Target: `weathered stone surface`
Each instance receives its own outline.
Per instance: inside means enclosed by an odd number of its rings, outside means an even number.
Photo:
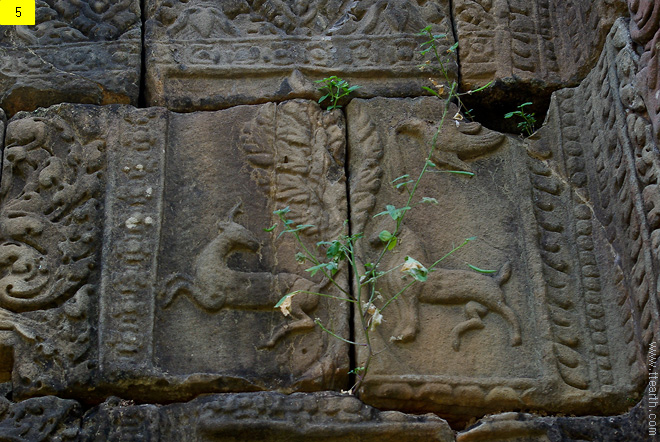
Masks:
[[[0,438],[5,441],[38,442],[61,441],[76,441],[79,433],[82,413],[80,405],[76,401],[62,399],[52,396],[33,398],[17,403],[11,403],[4,397],[0,398]]]
[[[297,97],[317,98],[321,96],[314,81],[331,75],[338,75],[354,84],[363,86],[356,92],[359,97],[419,95],[427,75],[419,71],[418,44],[422,41],[416,34],[426,25],[433,25],[435,33],[447,33],[446,48],[454,44],[448,1],[368,0],[357,2],[346,0],[317,0],[300,2],[270,1],[234,1],[230,2],[149,0],[147,4],[146,39],[147,103],[181,111],[218,109],[238,104],[251,104]],[[450,75],[456,76],[456,65],[449,66]]]
[[[593,416],[583,417],[543,417],[522,413],[516,413],[510,412],[485,418],[464,432],[459,433],[456,438],[456,442],[475,442],[479,441],[498,442],[562,442],[566,441],[605,442],[652,441],[657,440],[649,432],[647,415],[642,403],[627,413],[619,416],[597,417]]]
[[[115,398],[88,412],[84,419],[81,441],[139,440],[154,441],[159,440],[176,442],[211,441],[307,441],[311,440],[336,441],[426,441],[450,442],[454,440],[453,433],[445,421],[433,415],[415,416],[394,412],[382,412],[365,405],[353,396],[330,393],[307,394],[299,393],[288,396],[271,392],[224,394],[206,396],[189,402],[164,406],[144,405],[132,405]]]
[[[551,0],[455,0],[453,4],[453,13],[458,40],[462,89],[469,90],[495,80],[496,86],[489,89],[488,94],[478,97],[466,97],[470,107],[475,107],[478,116],[483,119],[497,120],[520,103],[533,102],[532,109],[542,117],[552,91],[564,87],[577,85],[595,65],[608,32],[617,18],[626,15],[626,6],[624,0],[575,1]],[[516,128],[504,126],[507,131],[514,132]]]
[[[185,397],[202,392],[266,389],[309,390],[345,388],[348,359],[347,345],[316,328],[311,314],[343,336],[348,334],[348,308],[310,295],[295,296],[288,319],[272,306],[291,289],[334,291],[325,280],[310,279],[294,259],[295,239],[263,231],[274,222],[273,210],[290,206],[289,217],[301,224],[314,224],[301,235],[311,248],[324,235],[337,235],[347,217],[344,170],[345,133],[342,114],[324,112],[312,101],[293,101],[279,105],[245,106],[214,113],[174,114],[161,108],[137,109],[127,106],[107,107],[64,105],[17,116],[8,123],[0,214],[2,269],[0,300],[4,353],[14,359],[4,369],[19,396],[72,390],[108,392],[149,400]]]
[[[630,30],[632,38],[642,49],[642,54],[639,61],[639,67],[636,86],[644,100],[649,117],[653,125],[656,144],[660,144],[660,5],[657,1],[647,0],[629,0],[628,3],[631,13]]]
[[[403,410],[434,411],[457,423],[473,415],[505,409],[534,409],[570,413],[618,413],[628,409],[627,398],[641,396],[646,371],[644,353],[657,328],[656,276],[650,254],[655,253],[644,218],[641,187],[633,186],[628,138],[609,132],[625,126],[626,113],[618,91],[625,88],[625,79],[616,75],[632,66],[621,22],[612,33],[598,67],[579,89],[566,89],[554,95],[547,126],[525,143],[485,129],[478,124],[450,119],[457,110],[450,107],[432,160],[439,168],[476,172],[472,179],[444,173],[431,173],[419,187],[418,197],[437,197],[439,206],[423,205],[411,211],[404,222],[397,251],[384,261],[383,271],[395,267],[408,255],[428,266],[465,238],[478,235],[478,239],[444,261],[442,269],[430,274],[428,282],[412,286],[385,316],[386,320],[375,334],[377,354],[363,389],[363,400],[373,405]],[[408,194],[396,190],[388,183],[404,174],[419,175],[443,110],[439,101],[429,98],[409,100],[383,99],[355,100],[348,106],[351,215],[354,233],[364,230],[371,249],[365,250],[368,262],[380,253],[378,235],[383,228],[392,231],[391,220],[363,225],[368,216],[384,210],[386,204],[404,207]],[[379,290],[386,300],[408,284],[395,273],[381,280]],[[497,272],[489,276],[470,271],[465,262]],[[358,352],[358,363],[365,361],[365,351]]]
[[[45,0],[38,0],[36,4],[36,26],[3,26],[0,32],[0,56],[2,63],[0,70],[0,105],[11,115],[21,110],[31,110],[63,102],[102,104],[117,103],[137,104],[140,79],[141,37],[140,3],[136,0],[86,2]]]
[[[660,257],[659,234],[657,176],[660,163],[651,125],[635,82],[638,57],[633,48],[626,21],[619,19],[608,36],[604,51],[595,69],[578,88],[559,91],[553,97],[547,125],[537,133],[538,139],[530,144],[530,151],[535,157],[558,162],[557,172],[575,191],[575,215],[578,219],[589,211],[597,221],[593,234],[596,239],[598,230],[603,235],[598,241],[610,248],[615,265],[610,272],[600,272],[601,280],[610,279],[620,288],[618,296],[613,299],[620,307],[622,314],[620,321],[624,328],[624,340],[636,344],[609,357],[602,346],[596,346],[595,353],[598,357],[598,377],[604,379],[609,364],[602,358],[626,358],[631,371],[645,371],[648,346],[657,340],[660,323],[658,318],[657,271]],[[593,277],[598,276],[591,264],[585,261],[587,272],[583,275],[582,288],[587,305],[592,341],[598,342],[603,321],[597,304],[606,302],[598,293]],[[589,233],[578,221],[575,228],[581,259],[590,246],[583,237]],[[544,209],[539,200],[535,208],[540,225],[544,223]],[[555,279],[549,268],[545,275],[548,280]]]

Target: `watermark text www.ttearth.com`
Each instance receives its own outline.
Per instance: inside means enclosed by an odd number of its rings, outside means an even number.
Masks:
[[[656,365],[657,361],[657,351],[656,342],[651,342],[648,353],[649,385],[648,416],[648,429],[649,435],[656,435],[657,431],[657,420],[656,409],[659,403],[658,394],[659,383],[657,367]]]

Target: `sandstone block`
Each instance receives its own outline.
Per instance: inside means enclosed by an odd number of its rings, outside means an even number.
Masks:
[[[28,111],[64,102],[103,104],[116,103],[137,104],[140,80],[141,46],[141,34],[140,3],[136,0],[85,2],[48,0],[36,2],[36,26],[3,26],[0,32],[0,56],[2,63],[0,70],[0,105],[11,115],[22,110]]]
[[[641,198],[641,189],[628,187],[624,178],[619,185],[625,188],[608,198],[611,223],[607,230],[596,202],[600,179],[615,186],[626,169],[603,171],[620,163],[611,159],[597,166],[599,150],[611,152],[618,137],[607,130],[618,126],[614,119],[627,118],[614,91],[606,99],[588,84],[604,85],[588,79],[581,88],[555,94],[547,126],[524,143],[455,116],[456,108],[451,105],[440,130],[428,175],[424,178],[399,233],[399,245],[382,260],[382,272],[401,265],[408,255],[428,267],[468,237],[478,237],[444,260],[425,282],[416,282],[382,313],[383,324],[372,332],[375,355],[362,390],[364,401],[375,406],[411,411],[433,411],[455,423],[465,422],[471,416],[508,408],[578,413],[616,413],[628,410],[627,398],[641,395],[646,371],[641,353],[645,339],[630,332],[640,325],[648,333],[655,333],[655,297],[648,292],[655,278],[650,259],[651,245],[638,230],[644,232],[635,200]],[[389,216],[372,217],[390,204],[398,208],[406,206],[408,193],[390,183],[405,173],[414,181],[424,165],[444,107],[436,98],[401,99],[353,100],[347,110],[349,147],[351,218],[354,233],[365,231],[364,262],[374,262],[383,250],[379,232],[396,228]],[[382,298],[375,303],[378,308],[412,281],[397,269],[380,279],[376,287]],[[582,120],[580,103],[586,102],[592,116],[610,115],[591,124]],[[366,349],[358,349],[358,365],[366,362]],[[631,248],[619,257],[611,251],[618,246]],[[588,134],[607,137],[612,148],[607,149],[605,139],[593,141]],[[417,204],[423,197],[435,198],[439,204]],[[446,171],[475,172],[472,178]],[[648,313],[630,311],[637,302]],[[599,66],[606,66],[612,58],[604,55]],[[469,264],[490,272],[485,274],[470,269]],[[356,318],[356,331],[362,327]],[[624,275],[639,275],[625,280]]]
[[[313,323],[316,317],[341,336],[348,336],[348,308],[305,293],[293,298],[288,317],[272,307],[284,294],[294,290],[334,292],[326,279],[312,278],[294,258],[297,245],[293,238],[263,231],[277,219],[273,211],[287,206],[295,223],[312,225],[301,234],[309,248],[326,235],[337,235],[347,217],[344,170],[345,133],[342,114],[324,112],[312,101],[294,101],[278,105],[244,106],[213,113],[173,114],[162,108],[138,109],[127,106],[106,107],[65,105],[18,115],[8,123],[0,214],[2,265],[0,302],[4,350],[14,358],[9,374],[17,396],[72,389],[88,389],[158,400],[188,396],[200,392],[275,389],[286,391],[345,388],[348,354],[346,344],[324,333]],[[347,286],[346,278],[338,278],[338,284]]]
[[[551,92],[561,87],[574,86],[587,75],[596,63],[608,32],[616,19],[626,14],[624,2],[619,0],[587,2],[567,2],[559,0],[524,0],[506,1],[458,0],[453,3],[453,12],[458,39],[460,44],[461,85],[465,91],[495,80],[498,84],[485,100],[478,101],[478,106],[484,106],[502,114],[497,104],[504,99],[516,104],[528,101],[547,103]]]
[[[142,440],[162,440],[182,442],[205,441],[244,441],[265,440],[274,442],[320,440],[331,442],[352,441],[368,442],[401,440],[450,442],[454,440],[454,434],[446,422],[434,415],[413,416],[397,412],[382,412],[364,404],[356,397],[327,392],[311,394],[296,393],[288,396],[271,392],[224,394],[211,395],[188,402],[161,406],[128,404],[113,398],[88,413],[83,420],[81,441],[123,440],[138,436]]]
[[[413,2],[398,0],[339,1],[317,0],[295,4],[282,1],[189,2],[165,0],[148,0],[147,5],[146,37],[147,99],[149,104],[180,111],[222,108],[239,104],[250,104],[298,97],[317,98],[321,96],[314,81],[334,74],[363,87],[355,92],[359,97],[419,95],[428,75],[417,69],[421,61],[417,53],[420,37],[416,35],[425,26],[432,25],[435,33],[446,34],[445,47],[438,48],[442,51],[454,44],[448,0]],[[450,74],[456,76],[456,65],[452,63]]]

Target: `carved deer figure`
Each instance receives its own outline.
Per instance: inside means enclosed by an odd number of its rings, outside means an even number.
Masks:
[[[296,290],[311,290],[315,283],[292,273],[246,272],[230,268],[227,263],[232,254],[239,252],[257,253],[260,245],[253,232],[233,220],[240,211],[240,202],[230,212],[226,220],[218,223],[218,234],[199,254],[194,262],[194,277],[177,273],[168,279],[161,294],[163,308],[169,307],[178,295],[186,296],[199,307],[210,312],[216,312],[224,308],[248,310],[272,310],[273,306],[285,293]],[[294,331],[313,328],[315,324],[308,314],[318,306],[318,296],[300,294],[292,297],[291,314],[292,322],[283,325],[275,330],[271,338],[263,347],[272,348],[281,339]]]
[[[501,286],[507,282],[511,274],[511,265],[507,261],[493,277],[472,271],[443,269],[439,268],[429,273],[427,281],[413,285],[392,304],[399,312],[401,320],[400,325],[394,333],[393,340],[401,342],[409,342],[415,339],[419,326],[419,303],[438,305],[463,305],[466,319],[451,329],[452,347],[457,352],[460,348],[460,340],[463,334],[471,330],[483,329],[485,325],[482,320],[491,311],[501,316],[510,326],[512,330],[510,340],[511,346],[521,345],[520,325],[516,315],[506,303]],[[423,249],[410,230],[405,227],[399,239],[404,249],[398,254],[391,255],[393,259],[400,259],[401,253],[407,254],[418,253]],[[385,279],[386,287],[391,294],[398,293],[406,282],[401,280],[400,276],[393,272]],[[397,264],[390,263],[392,268]]]

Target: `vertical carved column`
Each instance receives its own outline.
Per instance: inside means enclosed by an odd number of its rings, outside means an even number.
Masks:
[[[135,110],[126,113],[118,131],[118,142],[110,143],[108,175],[108,199],[106,207],[102,282],[101,287],[99,329],[99,354],[102,373],[110,377],[121,374],[135,374],[152,368],[152,342],[157,252],[159,243],[165,149],[165,137],[167,122],[163,110],[152,109],[147,112]]]

